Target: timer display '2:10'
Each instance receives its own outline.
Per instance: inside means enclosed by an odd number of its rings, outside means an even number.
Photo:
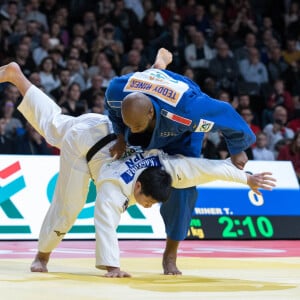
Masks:
[[[259,235],[265,238],[272,238],[274,234],[273,226],[271,222],[268,218],[263,216],[253,217],[247,216],[243,218],[239,218],[228,216],[222,216],[218,219],[218,223],[224,226],[222,233],[222,238],[233,238],[240,237],[251,238],[255,238]]]

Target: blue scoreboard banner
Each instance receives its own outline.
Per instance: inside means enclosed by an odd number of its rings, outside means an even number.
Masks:
[[[188,235],[188,239],[300,239],[300,194],[299,185],[292,164],[289,162],[278,161],[274,162],[256,161],[249,161],[246,166],[245,170],[255,173],[266,171],[272,172],[277,181],[277,187],[272,191],[261,191],[263,195],[257,195],[243,185],[218,181],[198,187],[198,197],[194,211],[193,217]]]
[[[194,213],[196,215],[218,215],[222,214],[227,215],[285,215],[289,216],[293,215],[300,216],[300,193],[299,189],[276,189],[272,191],[262,191],[262,196],[257,196],[251,191],[242,189],[202,188],[198,188],[198,197]]]

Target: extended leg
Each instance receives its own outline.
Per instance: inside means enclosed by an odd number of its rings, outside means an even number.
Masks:
[[[90,175],[88,169],[85,158],[81,155],[76,139],[74,141],[76,129],[71,129],[66,135],[61,149],[59,174],[52,202],[44,220],[40,232],[38,246],[38,252],[31,266],[31,270],[34,272],[47,272],[47,264],[51,253],[58,245],[75,222],[78,215],[84,206],[88,192]]]
[[[0,67],[0,82],[9,82],[13,84],[17,87],[20,92],[23,97],[27,91],[31,86],[32,85],[31,83],[25,76],[22,72],[19,66],[15,63],[11,63]]]
[[[177,253],[179,245],[180,242],[167,238],[166,243],[165,250],[163,256],[162,264],[164,273],[166,275],[181,275],[182,273],[177,267]]]
[[[164,221],[166,229],[167,237],[166,245],[164,253],[162,262],[164,274],[169,275],[178,275],[182,273],[177,267],[176,263],[177,259],[177,254],[178,248],[180,241],[185,239],[187,234],[194,207],[197,197],[197,192],[195,187],[192,188],[184,189],[173,189],[172,194],[170,198],[167,202],[162,205],[160,211]]]

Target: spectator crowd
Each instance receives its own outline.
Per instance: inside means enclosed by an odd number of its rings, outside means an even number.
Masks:
[[[40,88],[61,106],[63,113],[74,116],[89,112],[105,114],[104,93],[112,78],[131,72],[141,71],[152,66],[158,48],[164,47],[173,53],[173,61],[168,69],[183,74],[195,81],[206,94],[221,101],[226,101],[238,111],[257,136],[256,144],[246,150],[250,160],[291,160],[299,179],[300,176],[300,0],[185,0],[104,0],[100,1],[72,0],[2,0],[0,4],[0,66],[15,60],[33,84]],[[0,154],[59,154],[58,150],[50,146],[24,119],[16,109],[21,99],[19,91],[11,83],[0,84]],[[205,137],[202,155],[208,158],[225,158],[229,156],[226,144],[219,132],[211,132]]]

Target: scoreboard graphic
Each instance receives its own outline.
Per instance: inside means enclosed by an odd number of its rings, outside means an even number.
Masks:
[[[282,161],[269,162],[259,161],[249,161],[246,166],[245,170],[255,173],[263,171],[271,171],[277,180],[277,187],[272,191],[262,191],[262,195],[259,196],[243,186],[219,182],[215,182],[209,185],[198,187],[199,194],[196,205],[188,236],[191,239],[300,239],[300,233],[300,194],[299,185],[291,163]]]

